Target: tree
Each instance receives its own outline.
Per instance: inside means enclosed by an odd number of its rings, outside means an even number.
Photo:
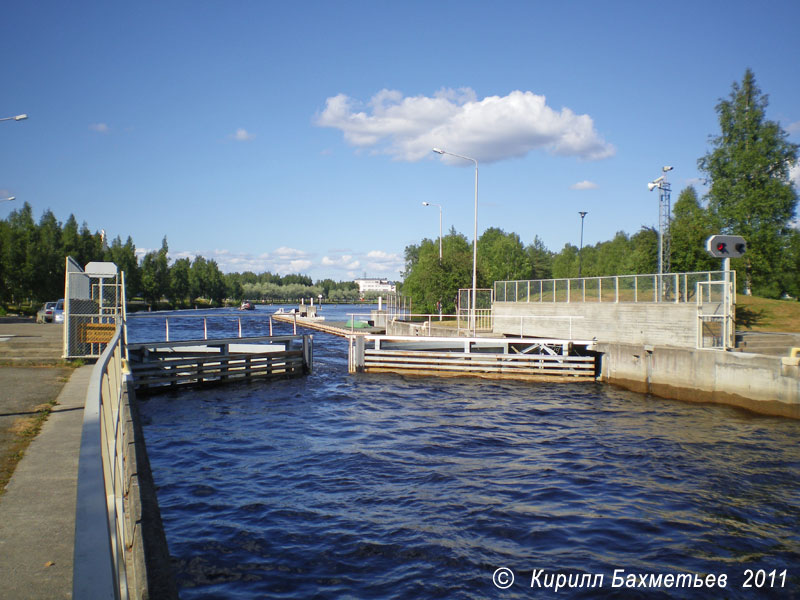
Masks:
[[[567,242],[561,251],[553,257],[552,266],[552,277],[557,279],[577,277],[578,271],[578,256],[579,248]]]
[[[720,268],[719,260],[710,256],[706,250],[705,245],[707,238],[715,233],[718,228],[714,224],[713,216],[706,209],[701,206],[694,188],[690,186],[682,190],[673,208],[673,219],[670,226],[671,246],[671,263],[673,272],[693,272],[715,270]]]
[[[744,289],[748,295],[752,289],[769,289],[775,286],[775,276],[780,272],[782,257],[791,239],[790,223],[795,214],[797,195],[789,179],[789,170],[797,161],[798,146],[787,140],[788,134],[775,122],[767,120],[765,115],[768,99],[757,86],[753,72],[748,68],[741,84],[734,83],[729,99],[721,99],[716,108],[719,118],[721,134],[711,139],[713,149],[698,161],[699,168],[705,172],[711,185],[708,194],[709,209],[722,228],[720,232],[744,236],[748,243],[748,251],[742,260],[745,268]]]
[[[50,210],[46,210],[42,215],[35,233],[35,250],[32,259],[34,277],[32,293],[34,297],[41,301],[58,299],[63,296],[64,288],[65,260],[62,248],[61,233],[61,225]]]
[[[496,281],[530,279],[532,272],[531,265],[519,236],[515,233],[506,233],[501,229],[492,227],[486,230],[480,237],[478,241],[478,260],[487,279],[483,285],[491,286]]]
[[[168,252],[167,238],[163,237],[162,246],[160,250],[147,253],[144,258],[142,264],[142,291],[146,302],[151,305],[155,304],[163,297],[169,293],[169,269],[167,256]]]
[[[170,302],[174,305],[182,304],[187,301],[191,302],[189,296],[190,286],[189,277],[191,262],[189,258],[182,258],[175,261],[169,270],[169,278],[170,282],[169,289]]]
[[[658,239],[658,231],[652,227],[642,227],[639,231],[630,238],[631,250],[629,261],[629,272],[635,274],[650,274],[657,273],[659,248]]]
[[[124,272],[126,292],[126,296],[130,298],[141,294],[141,274],[136,253],[136,249],[131,237],[129,235],[124,245],[118,235],[113,241],[106,254],[106,259],[116,264],[120,271]]]
[[[424,238],[419,245],[407,246],[405,254],[406,258],[405,279],[403,286],[403,293],[410,297],[416,312],[435,313],[437,302],[442,302],[443,312],[454,313],[456,297],[459,289],[472,287],[472,267],[473,259],[472,248],[467,238],[451,228],[450,232],[442,239],[443,257],[439,262],[439,244]]]
[[[8,229],[6,238],[3,248],[3,262],[7,288],[6,292],[14,302],[18,302],[31,296],[35,281],[35,268],[33,260],[36,250],[35,246],[36,238],[36,227],[33,219],[31,207],[26,201],[21,209],[12,211],[8,218]]]
[[[550,279],[552,276],[552,267],[553,253],[547,249],[542,240],[536,235],[534,241],[525,248],[531,268],[531,279]]]

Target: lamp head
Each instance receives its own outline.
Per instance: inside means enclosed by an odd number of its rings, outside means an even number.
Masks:
[[[588,211],[579,211],[579,215],[580,215],[582,219],[588,214]]]
[[[432,151],[438,154],[444,154],[445,152],[444,150],[435,147],[435,148],[432,149]]]

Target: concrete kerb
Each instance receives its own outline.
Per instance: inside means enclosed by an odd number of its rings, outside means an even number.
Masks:
[[[0,500],[0,591],[3,597],[42,599],[71,598],[78,461],[85,399],[92,366],[85,366],[75,370],[58,397],[57,402],[38,436],[31,442]]]

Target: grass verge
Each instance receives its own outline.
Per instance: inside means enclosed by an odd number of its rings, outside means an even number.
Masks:
[[[56,400],[54,399],[49,402],[35,407],[35,415],[17,419],[10,428],[10,432],[14,439],[6,448],[0,460],[0,497],[4,493],[7,485],[11,478],[17,465],[24,455],[25,451],[30,443],[39,433],[44,423],[50,415],[52,407],[56,405]]]
[[[776,300],[737,294],[736,314],[737,318],[737,328],[754,331],[773,332],[800,332],[800,302],[792,300]]]

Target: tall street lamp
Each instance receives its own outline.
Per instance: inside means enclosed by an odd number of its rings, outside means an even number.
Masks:
[[[473,162],[475,166],[475,181],[474,204],[474,227],[473,250],[473,264],[472,287],[471,321],[473,332],[473,337],[476,333],[476,321],[475,317],[476,303],[477,275],[477,257],[478,205],[478,162],[476,159],[452,153],[439,148],[433,148],[433,152],[441,155],[445,154]]]
[[[579,214],[581,218],[581,233],[580,238],[579,261],[579,270],[578,277],[581,277],[582,273],[582,250],[583,242],[584,220],[585,216],[589,213],[586,211],[580,211]]]
[[[28,118],[28,114],[21,114],[19,115],[11,117],[1,118],[0,117],[0,121],[7,121],[11,120],[18,121],[24,120]]]
[[[431,205],[439,207],[439,262],[442,262],[442,204],[430,203],[423,200],[422,205],[427,207]]]

